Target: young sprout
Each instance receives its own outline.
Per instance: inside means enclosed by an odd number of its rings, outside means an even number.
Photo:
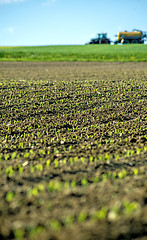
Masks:
[[[23,166],[22,168],[21,164],[18,164],[18,168],[20,174],[21,173],[23,172]]]
[[[124,211],[123,209],[124,214],[130,215],[131,214],[137,209],[140,207],[138,203],[134,201],[132,202],[127,201],[123,202]]]
[[[136,168],[134,170],[133,168],[133,173],[136,177],[138,174],[138,169]]]
[[[82,211],[81,211],[77,218],[78,222],[80,223],[84,223],[86,221],[88,214],[86,212]]]
[[[35,165],[36,170],[43,171],[43,165],[42,164],[39,164]]]
[[[4,155],[0,154],[0,163],[2,160],[2,156]]]
[[[86,178],[82,178],[84,179],[81,179],[81,183],[83,187],[84,185],[84,187],[88,185],[88,182]]]
[[[47,160],[46,163],[46,167],[49,168],[50,164],[50,160]]]
[[[118,176],[120,179],[126,177],[127,176],[127,172],[124,168],[122,171],[118,172]]]
[[[9,202],[13,201],[15,194],[13,191],[9,191],[6,195],[6,201]]]
[[[11,155],[11,158],[14,159],[16,158],[17,154],[17,152],[13,152]]]
[[[66,218],[64,219],[64,223],[66,227],[68,227],[72,225],[75,219],[74,220],[74,216],[70,215],[66,216]]]
[[[84,157],[81,157],[81,162],[84,163],[85,163],[85,161]]]
[[[14,172],[13,168],[14,167],[10,166],[6,168],[5,172],[9,177],[13,176]]]
[[[61,228],[62,227],[60,222],[58,220],[54,219],[52,220],[50,220],[49,225],[50,223],[50,227],[54,230],[59,231]]]
[[[15,239],[20,239],[18,240],[24,239],[25,229],[16,229],[14,232]]]
[[[55,159],[54,162],[55,168],[58,168],[59,164],[59,163],[58,159]]]
[[[6,161],[9,159],[10,155],[9,153],[5,154],[4,153],[4,157]]]
[[[98,220],[102,220],[106,219],[108,211],[108,208],[105,206],[102,207],[102,208],[95,213],[93,217],[95,220],[100,219]]]

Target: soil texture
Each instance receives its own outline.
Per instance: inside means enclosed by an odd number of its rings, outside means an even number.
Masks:
[[[145,240],[147,235],[147,108],[147,62],[114,63],[80,62],[0,62],[0,238],[4,240],[15,239],[74,240],[124,240]]]

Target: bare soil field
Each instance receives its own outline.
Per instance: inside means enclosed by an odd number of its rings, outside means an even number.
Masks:
[[[147,108],[147,62],[118,63],[78,62],[0,62],[0,240],[16,239],[73,240],[145,240],[147,235]]]

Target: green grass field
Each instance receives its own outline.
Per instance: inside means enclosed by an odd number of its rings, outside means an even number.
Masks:
[[[69,45],[53,46],[19,47],[0,47],[0,61],[147,61],[147,45],[140,45],[132,44],[134,45],[128,44],[130,45]]]

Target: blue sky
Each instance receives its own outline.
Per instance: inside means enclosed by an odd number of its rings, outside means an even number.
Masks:
[[[109,37],[113,40],[115,40],[114,36],[117,32],[125,30],[129,31],[135,28],[147,31],[147,0],[122,0],[124,1],[116,0],[0,0],[0,46],[22,46],[45,45],[74,44],[84,44],[92,38],[94,38],[98,32],[107,32]]]

